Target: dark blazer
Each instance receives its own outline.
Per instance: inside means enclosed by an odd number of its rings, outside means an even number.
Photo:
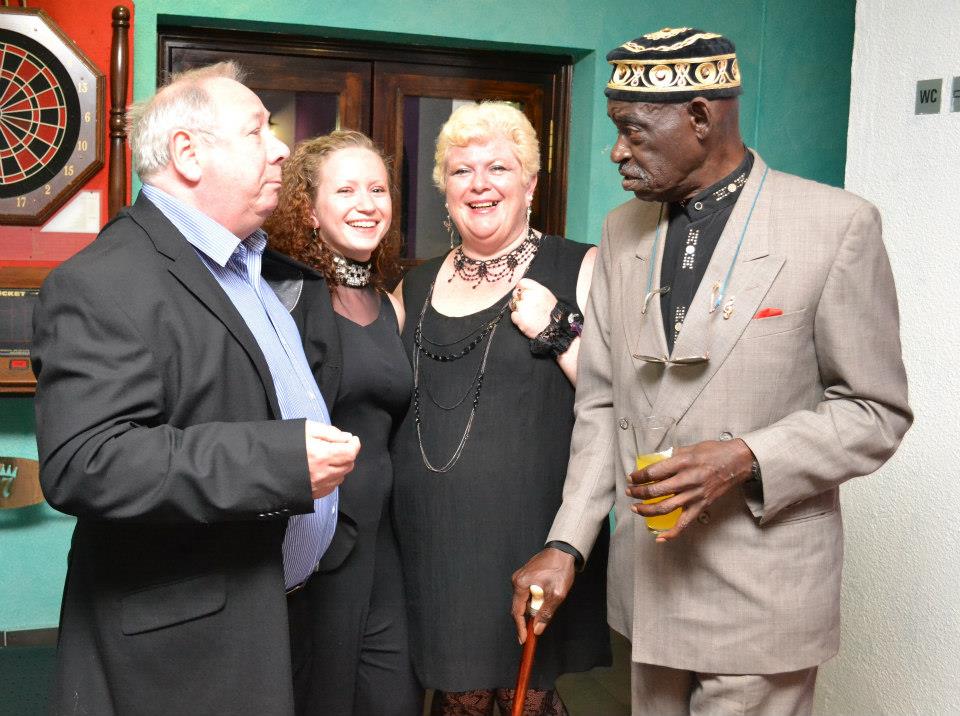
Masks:
[[[36,315],[33,360],[38,379],[36,410],[42,487],[51,506],[77,517],[63,599],[53,712],[76,714],[290,714],[293,708],[281,550],[287,515],[312,510],[302,419],[281,421],[272,380],[261,352],[238,312],[186,240],[143,195],[105,227],[95,243],[51,273],[42,288]],[[310,307],[314,319],[332,326],[332,311],[323,319],[322,301]],[[331,353],[320,335],[312,335],[314,356]]]
[[[306,357],[328,409],[332,411],[338,395],[342,368],[342,352],[328,285],[322,276],[311,268],[279,253],[269,252],[264,256],[262,275],[292,316],[301,335]],[[332,541],[321,560],[318,570],[324,572],[338,568],[354,548],[357,536],[357,524],[341,498],[337,527]]]

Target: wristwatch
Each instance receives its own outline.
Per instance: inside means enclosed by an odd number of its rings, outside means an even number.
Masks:
[[[751,468],[749,480],[752,481],[761,482],[761,469],[758,461],[755,457],[751,463]]]

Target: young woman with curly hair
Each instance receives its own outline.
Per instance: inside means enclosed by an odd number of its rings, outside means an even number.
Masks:
[[[392,216],[391,182],[386,160],[369,138],[356,131],[338,131],[300,143],[283,167],[283,182],[278,208],[266,225],[271,246],[307,265],[325,277],[336,316],[339,352],[328,351],[311,366],[325,377],[319,381],[334,425],[359,437],[362,445],[353,470],[340,487],[338,524],[334,539],[314,575],[288,597],[297,714],[409,716],[420,712],[422,693],[410,665],[400,562],[389,509],[394,475],[387,443],[407,408],[412,390],[411,370],[399,336],[404,317],[398,301],[384,291],[384,285],[398,265],[399,237],[390,231]],[[329,377],[339,363],[339,380]],[[310,325],[303,334],[309,343]]]

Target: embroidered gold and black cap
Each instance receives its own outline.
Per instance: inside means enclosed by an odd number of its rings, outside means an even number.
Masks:
[[[624,43],[607,54],[607,61],[614,69],[605,90],[606,97],[616,100],[659,103],[684,102],[699,96],[709,99],[736,97],[742,92],[740,73],[734,44],[722,35],[691,28],[665,28]]]

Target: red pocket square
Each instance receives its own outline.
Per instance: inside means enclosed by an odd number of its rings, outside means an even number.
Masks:
[[[760,319],[772,317],[779,316],[783,314],[782,310],[778,308],[763,308],[754,315],[754,319]]]

